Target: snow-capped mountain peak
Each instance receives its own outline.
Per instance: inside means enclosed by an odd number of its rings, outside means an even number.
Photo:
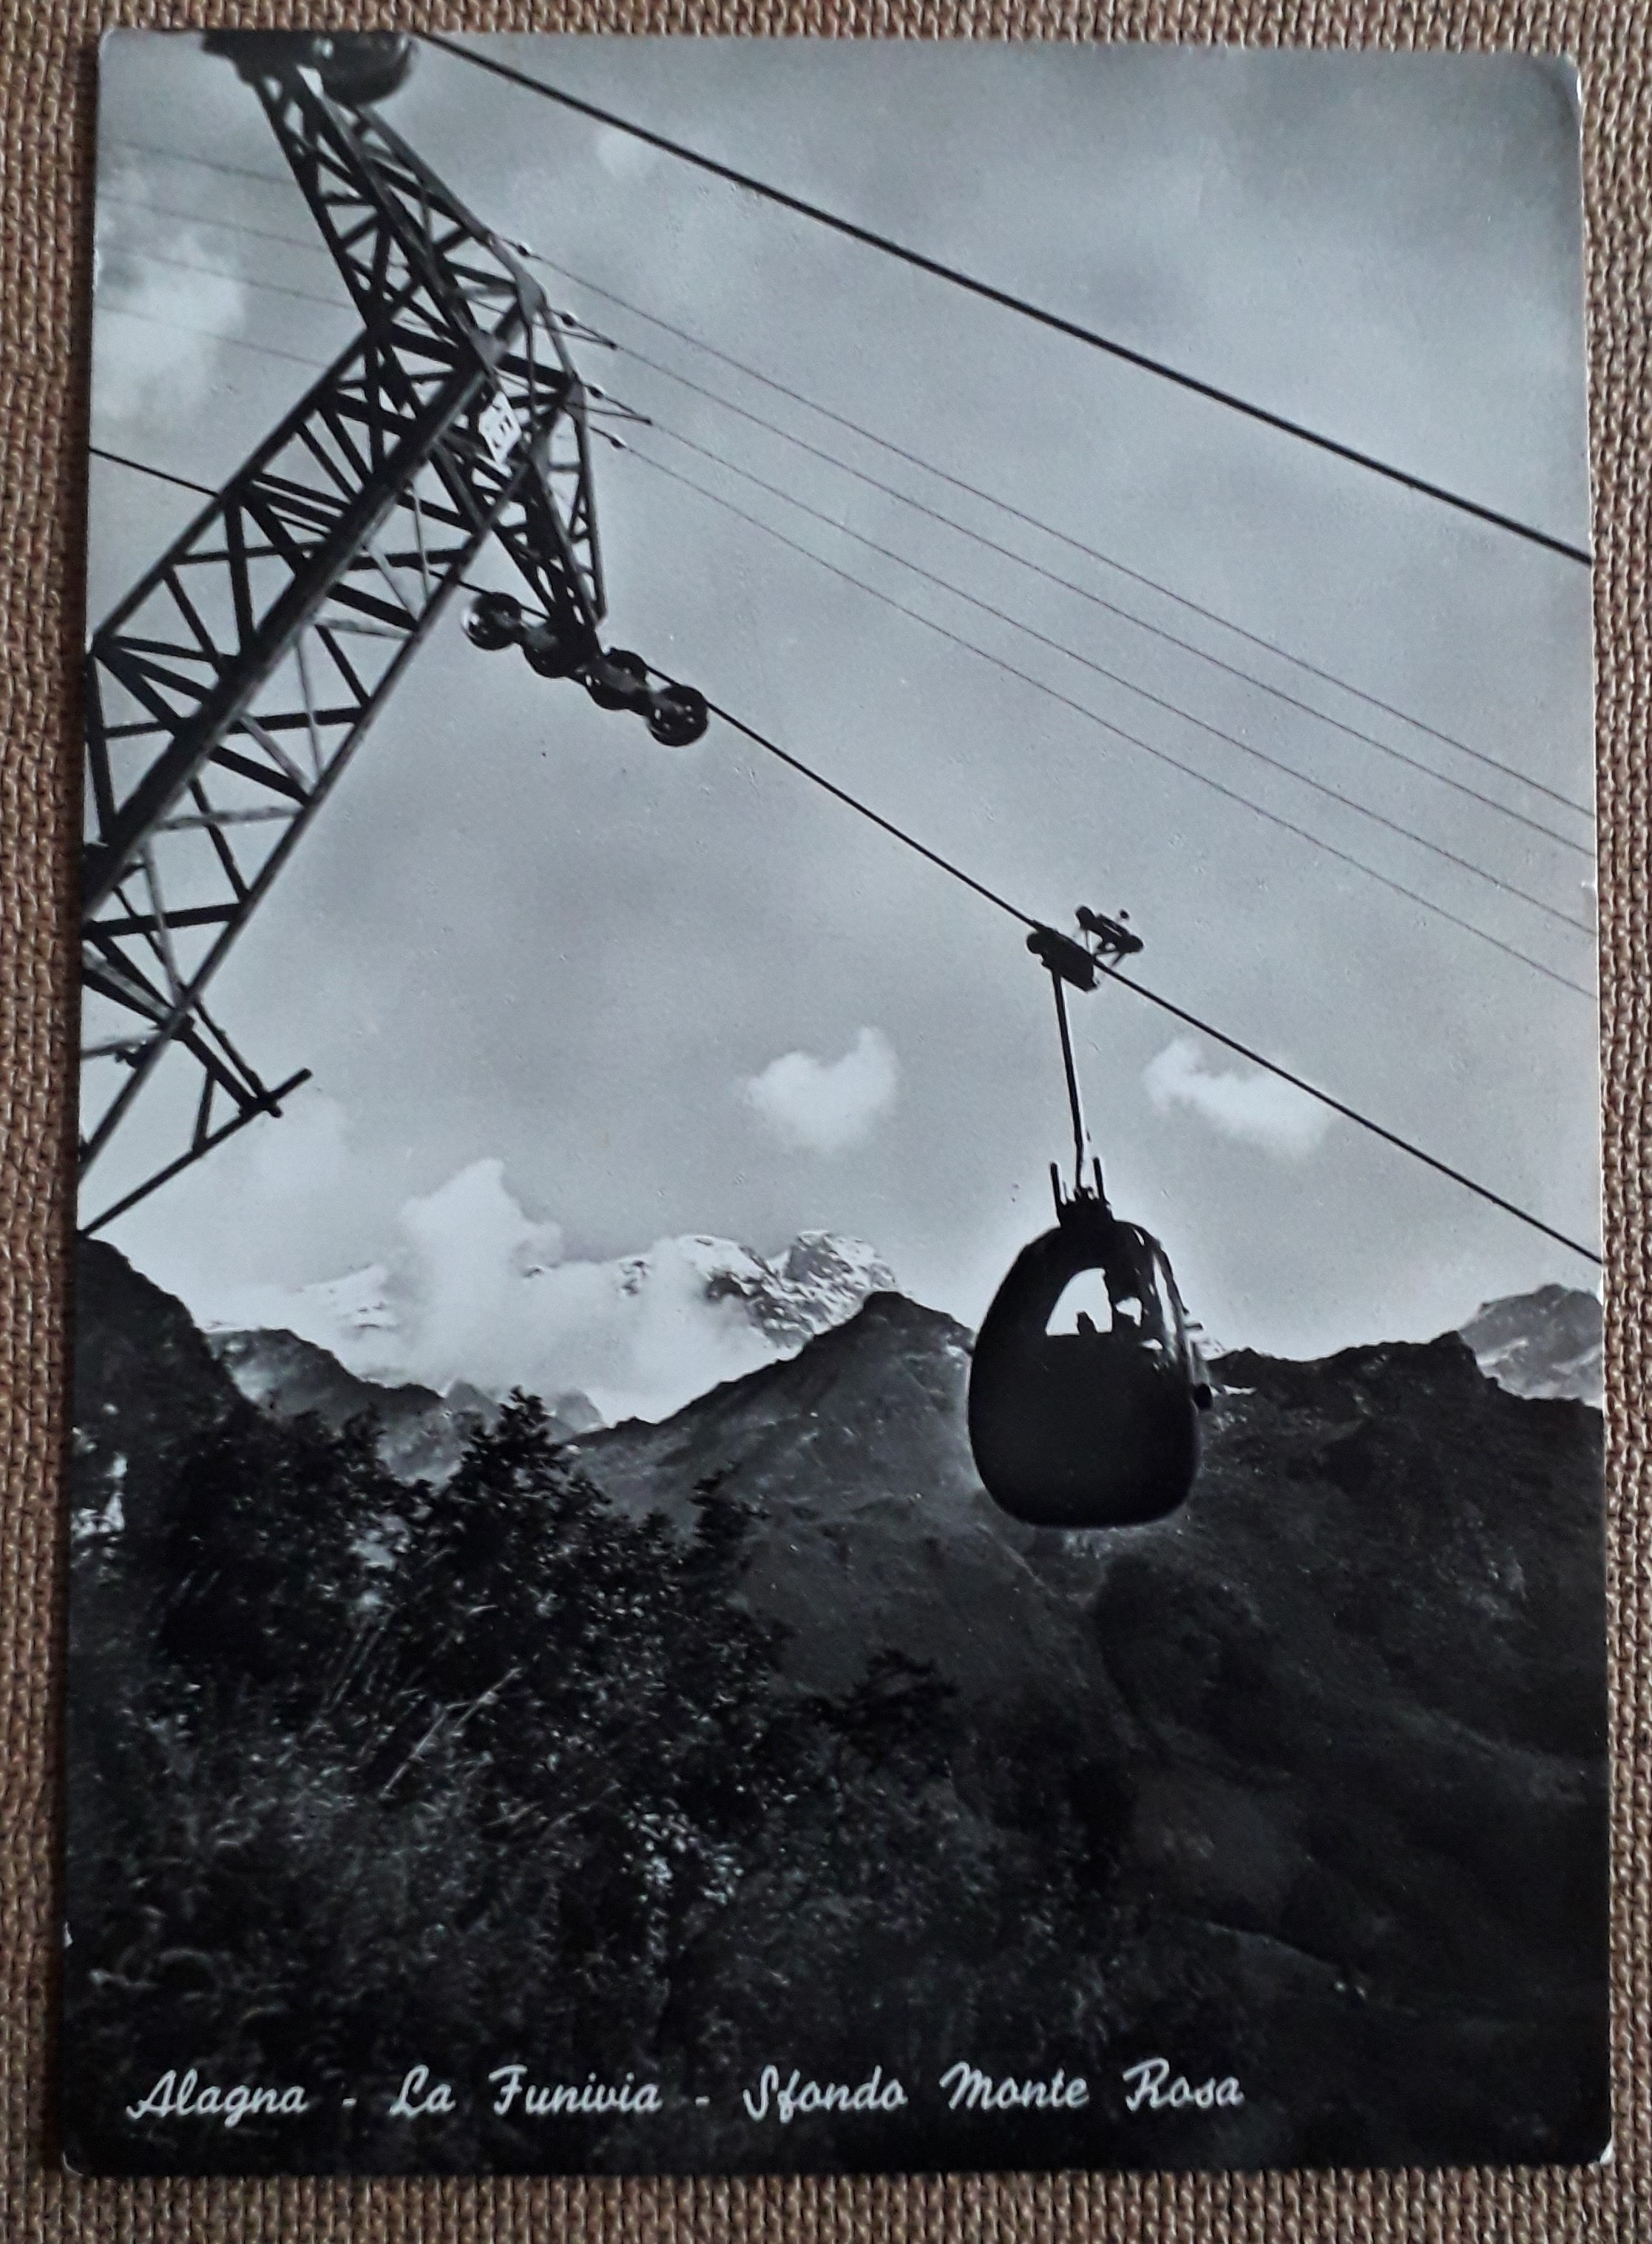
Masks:
[[[332,1280],[317,1282],[303,1289],[304,1298],[314,1304],[319,1315],[335,1320],[341,1335],[365,1335],[375,1332],[394,1333],[400,1323],[390,1298],[388,1269],[381,1262]]]
[[[1600,1406],[1603,1398],[1602,1307],[1595,1294],[1551,1283],[1526,1294],[1503,1297],[1483,1304],[1460,1333],[1474,1352],[1483,1372],[1511,1392],[1534,1399],[1578,1399]]]
[[[620,1289],[628,1295],[640,1294],[657,1281],[664,1261],[672,1258],[695,1276],[706,1304],[734,1303],[779,1356],[795,1353],[807,1340],[853,1316],[872,1293],[897,1290],[895,1276],[874,1248],[863,1241],[819,1231],[804,1232],[777,1256],[765,1257],[730,1240],[695,1234],[664,1241],[646,1254],[627,1258],[618,1266]]]
[[[542,1239],[523,1252],[432,1264],[415,1255],[371,1265],[304,1288],[260,1319],[327,1348],[355,1375],[391,1385],[410,1379],[445,1393],[458,1380],[495,1396],[520,1383],[549,1396],[573,1389],[603,1417],[666,1416],[714,1384],[796,1354],[809,1340],[853,1317],[872,1293],[897,1291],[896,1276],[870,1244],[823,1231],[806,1231],[772,1257],[711,1234],[662,1238],[644,1252],[599,1262],[547,1258]]]

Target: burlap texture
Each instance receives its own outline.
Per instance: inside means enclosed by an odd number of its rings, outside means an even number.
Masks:
[[[592,0],[563,9],[520,4],[168,6],[164,0],[9,0],[1,30],[0,410],[5,458],[0,560],[0,1733],[4,1743],[0,2018],[5,2144],[0,2238],[329,2240],[574,2238],[580,2244],[826,2244],[1120,2238],[1184,2244],[1335,2238],[1361,2244],[1652,2238],[1652,2110],[1649,2110],[1649,1878],[1652,1862],[1652,1547],[1644,1384],[1652,1356],[1652,1297],[1643,1174],[1649,1133],[1648,840],[1648,498],[1652,482],[1652,394],[1647,377],[1652,159],[1648,101],[1652,0],[1568,6],[1528,0],[1152,0],[1094,8],[1052,0],[859,5],[839,0]],[[72,872],[79,761],[77,703],[96,38],[113,24],[177,28],[209,23],[462,29],[1130,38],[1566,51],[1581,64],[1585,105],[1601,809],[1615,1795],[1615,2162],[1591,2172],[646,2182],[419,2181],[81,2182],[57,2175],[51,2128],[67,1267],[70,1220]]]

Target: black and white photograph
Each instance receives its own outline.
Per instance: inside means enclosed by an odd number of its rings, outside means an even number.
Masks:
[[[1591,584],[1578,100],[1570,64],[1522,57],[757,38],[118,31],[101,49],[88,486],[78,1228],[75,1248],[60,2132],[81,2173],[806,2173],[1574,2164],[1609,2158],[1606,1660]]]

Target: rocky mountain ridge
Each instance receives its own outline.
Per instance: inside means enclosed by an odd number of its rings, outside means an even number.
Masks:
[[[1603,1400],[1603,1324],[1601,1301],[1595,1294],[1550,1283],[1526,1294],[1502,1297],[1483,1304],[1461,1329],[1461,1335],[1474,1351],[1481,1370],[1511,1392],[1533,1399],[1574,1399],[1601,1405]]]
[[[472,1427],[489,1418],[501,1397],[459,1380],[442,1394],[428,1385],[359,1368],[362,1340],[370,1362],[397,1329],[382,1267],[376,1266],[306,1290],[337,1320],[354,1369],[317,1342],[280,1328],[208,1329],[207,1344],[248,1399],[286,1417],[313,1409],[334,1430],[363,1408],[376,1409],[386,1424],[382,1453],[393,1470],[428,1478],[450,1471]],[[873,1294],[898,1297],[893,1275],[873,1247],[834,1234],[806,1231],[781,1253],[770,1258],[712,1235],[686,1235],[664,1243],[691,1267],[707,1306],[731,1305],[776,1363],[852,1318]],[[1510,1392],[1531,1399],[1603,1401],[1601,1305],[1595,1295],[1553,1285],[1485,1303],[1460,1330],[1484,1373]],[[603,1416],[583,1392],[570,1388],[545,1397],[558,1427],[571,1440],[603,1426]],[[606,1265],[616,1292],[636,1299],[657,1281],[660,1249]],[[972,1335],[943,1318],[954,1335],[948,1344],[968,1352]],[[1217,1359],[1218,1366],[1240,1360],[1239,1350]]]
[[[334,1432],[365,1411],[373,1411],[381,1422],[380,1453],[386,1465],[403,1478],[442,1479],[453,1470],[473,1432],[495,1419],[498,1400],[461,1381],[442,1394],[416,1382],[388,1383],[357,1376],[320,1346],[281,1329],[213,1330],[206,1335],[208,1348],[246,1400],[283,1419],[313,1412]],[[550,1402],[554,1431],[565,1440],[590,1431],[603,1422],[585,1396],[572,1391]]]
[[[863,1241],[822,1231],[804,1231],[779,1254],[767,1258],[732,1240],[706,1234],[687,1234],[665,1242],[700,1276],[705,1301],[737,1303],[754,1328],[781,1355],[793,1353],[809,1340],[850,1318],[873,1293],[896,1291],[896,1279],[876,1249]],[[623,1259],[616,1267],[620,1290],[630,1296],[645,1291],[652,1281],[660,1251]]]

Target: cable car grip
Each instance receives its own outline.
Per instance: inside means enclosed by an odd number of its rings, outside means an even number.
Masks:
[[[580,616],[530,615],[513,594],[485,591],[473,598],[463,625],[471,645],[490,652],[516,646],[537,674],[550,679],[572,679],[582,684],[594,703],[603,710],[628,710],[644,718],[653,738],[665,747],[685,747],[702,737],[710,715],[704,696],[696,689],[654,672],[643,658],[629,649],[603,646],[594,628]]]
[[[1093,954],[1077,941],[1042,925],[1035,927],[1027,937],[1027,947],[1053,975],[1082,990],[1093,990],[1096,984],[1096,961]]]
[[[1123,912],[1115,920],[1081,905],[1075,915],[1088,943],[1040,923],[1031,926],[1026,946],[1049,973],[1057,1019],[1073,1135],[1075,1160],[1073,1193],[1065,1200],[1058,1179],[1055,1186],[1057,1212],[1079,1202],[1096,1203],[1106,1211],[1099,1161],[1094,1161],[1096,1184],[1093,1196],[1084,1181],[1085,1160],[1091,1158],[1068,1018],[1065,986],[1089,992],[1096,987],[1098,970],[1110,970],[1122,957],[1141,951],[1143,942],[1129,927]]]

